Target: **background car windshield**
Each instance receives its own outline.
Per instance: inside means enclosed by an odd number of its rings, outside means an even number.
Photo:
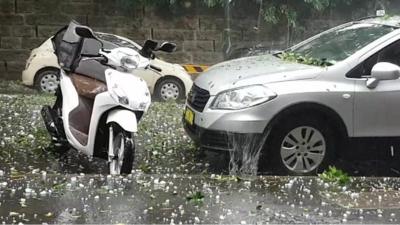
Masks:
[[[362,23],[357,23],[323,34],[319,37],[301,46],[294,49],[293,52],[301,55],[318,59],[325,60],[331,64],[334,64],[339,61],[342,61],[370,43],[387,34],[393,31],[397,27],[386,26],[386,25]]]
[[[120,47],[126,47],[131,48],[137,51],[140,50],[138,47],[129,42],[114,35],[102,33],[96,33],[97,36],[101,39],[112,43],[119,46]]]

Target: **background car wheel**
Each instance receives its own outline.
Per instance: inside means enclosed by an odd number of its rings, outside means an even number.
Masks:
[[[295,117],[283,121],[270,132],[272,132],[265,146],[266,153],[263,162],[268,161],[271,166],[273,171],[279,174],[290,175],[314,175],[321,172],[328,167],[334,158],[335,144],[336,141],[332,131],[327,123],[324,123],[322,119],[318,119],[314,117]]]
[[[185,89],[181,81],[175,78],[169,77],[160,81],[156,86],[155,93],[155,97],[160,100],[162,101],[166,101],[171,99],[174,100],[181,100],[185,98]]]
[[[116,156],[109,164],[109,174],[127,174],[131,173],[133,167],[135,151],[135,145],[132,134],[121,129],[115,129],[113,141],[114,147],[114,155]]]
[[[59,83],[59,69],[49,68],[38,72],[35,78],[35,88],[40,91],[42,92],[51,93],[55,93]]]

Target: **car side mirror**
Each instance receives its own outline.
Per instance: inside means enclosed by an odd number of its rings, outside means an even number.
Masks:
[[[165,43],[162,43],[160,47],[156,50],[161,51],[163,51],[169,53],[171,53],[175,51],[177,46],[175,45],[177,44],[167,42],[163,42]]]
[[[386,62],[380,62],[375,65],[372,69],[371,73],[371,77],[367,79],[366,86],[371,89],[376,88],[379,82],[385,80],[394,80],[399,79],[400,75],[400,67],[394,64]]]

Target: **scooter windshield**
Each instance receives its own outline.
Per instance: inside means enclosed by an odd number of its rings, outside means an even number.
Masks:
[[[76,34],[75,30],[77,26],[81,25],[76,22],[72,21],[69,25],[63,28],[56,33],[52,39],[54,50],[55,48],[55,53],[58,59],[58,62],[61,68],[67,71],[74,71],[79,62],[80,57],[80,53],[82,46],[83,38]]]

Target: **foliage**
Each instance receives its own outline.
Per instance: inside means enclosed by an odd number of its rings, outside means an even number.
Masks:
[[[139,169],[144,173],[148,174],[151,173],[151,169],[152,169],[151,165],[144,163],[143,163],[139,165]]]
[[[236,176],[229,176],[219,175],[215,175],[217,176],[212,176],[212,180],[213,179],[224,182],[240,182],[243,180],[240,177]]]
[[[332,65],[332,64],[324,60],[312,58],[313,57],[306,56],[293,52],[284,52],[278,55],[278,56],[285,61],[294,62],[300,63],[308,65],[321,66],[323,67]]]
[[[346,173],[339,169],[333,166],[330,166],[328,170],[323,172],[322,174],[319,174],[319,177],[325,182],[327,182],[337,184],[343,186],[349,183],[351,180],[347,173]]]
[[[202,2],[208,7],[215,7],[219,6],[224,5],[226,1],[224,0],[203,0]]]
[[[289,27],[297,27],[299,15],[300,11],[309,13],[314,11],[321,12],[341,6],[347,6],[355,2],[359,3],[361,0],[302,0],[298,1],[264,0],[252,0],[257,4],[261,3],[263,15],[262,16],[267,23],[277,24],[282,21],[286,21]],[[199,4],[209,8],[224,7],[228,1],[224,0],[202,0],[198,1],[190,0],[156,0],[158,1],[150,0],[119,0],[124,7],[131,6],[137,7],[146,6],[155,6],[162,7],[165,11],[165,7],[178,6],[185,6],[183,7],[193,6],[192,2],[196,2]],[[232,5],[241,0],[230,0]]]
[[[189,201],[196,203],[196,204],[201,203],[203,202],[204,198],[205,197],[203,193],[199,191],[196,192],[191,194],[186,197],[186,200]]]
[[[41,127],[33,130],[31,136],[25,135],[21,135],[16,141],[17,145],[21,148],[32,148],[32,146],[35,146],[34,150],[39,152],[36,152],[39,154],[41,150],[42,150],[49,146],[50,142],[50,137],[46,129]]]
[[[356,0],[313,0],[291,1],[285,1],[273,0],[271,1],[267,1],[263,9],[264,15],[264,20],[269,23],[276,24],[281,21],[286,21],[289,27],[297,27],[299,22],[299,12],[306,13],[319,12],[323,12],[329,9],[337,8],[338,6],[349,5]]]
[[[67,181],[65,180],[62,181],[62,182],[54,184],[51,189],[54,191],[52,192],[61,193],[64,191],[65,191],[67,185]]]

